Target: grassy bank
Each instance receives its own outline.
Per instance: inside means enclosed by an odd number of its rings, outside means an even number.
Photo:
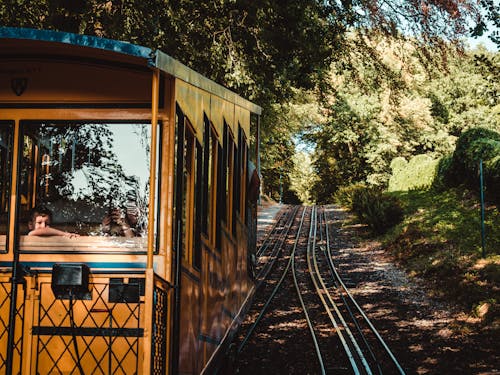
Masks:
[[[430,290],[438,297],[455,302],[465,311],[479,318],[483,324],[499,326],[500,278],[500,213],[496,206],[487,205],[485,218],[486,230],[486,257],[482,259],[480,208],[478,197],[466,190],[457,188],[442,192],[430,191],[391,192],[401,200],[404,211],[404,220],[383,237],[384,246],[389,249],[404,267],[410,276],[419,276],[429,284]]]

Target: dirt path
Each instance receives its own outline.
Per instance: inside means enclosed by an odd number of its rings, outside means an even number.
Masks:
[[[331,208],[337,220],[338,236],[334,244],[336,250],[335,261],[357,301],[364,309],[409,374],[497,374],[500,369],[500,340],[492,331],[468,332],[462,328],[464,321],[464,314],[450,304],[430,298],[430,291],[421,280],[408,278],[404,272],[398,268],[392,259],[377,242],[359,240],[364,227],[346,225],[347,212]]]

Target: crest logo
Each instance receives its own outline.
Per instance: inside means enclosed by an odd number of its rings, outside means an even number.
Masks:
[[[21,96],[25,91],[27,87],[28,82],[28,78],[13,78],[11,81],[11,87],[13,91],[17,96]]]

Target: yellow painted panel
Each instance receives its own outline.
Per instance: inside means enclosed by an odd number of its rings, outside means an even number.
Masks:
[[[248,110],[241,108],[243,107],[236,106],[235,109],[235,123],[240,125],[242,128],[245,134],[248,143],[250,131],[250,113]],[[238,141],[237,132],[235,134],[235,138],[236,143]]]
[[[203,117],[204,111],[210,118],[210,95],[206,92],[201,90],[182,81],[177,80],[175,84],[175,97],[183,112],[187,117],[195,130],[196,136],[201,144],[203,141]]]
[[[0,321],[5,323],[0,325],[0,337],[2,337],[2,340],[0,340],[0,368],[4,368],[5,364],[4,361],[7,356],[8,332],[9,323],[10,301],[11,282],[10,278],[11,274],[0,274]]]
[[[72,309],[73,315],[69,315],[69,300],[56,300],[51,289],[51,279],[50,274],[40,274],[37,287],[39,298],[35,300],[34,319],[33,324],[51,331],[38,335],[34,330],[32,349],[32,373],[49,374],[56,368],[62,373],[77,373],[72,346],[71,323],[71,316],[79,330],[87,330],[91,335],[76,335],[76,339],[80,352],[80,363],[85,373],[111,373],[116,374],[141,373],[141,367],[145,345],[143,337],[130,336],[126,337],[119,334],[120,330],[129,330],[137,332],[144,329],[144,311],[145,303],[135,302],[114,302],[109,300],[110,292],[110,277],[93,274],[91,280],[91,300],[74,300]],[[112,274],[111,278],[121,278],[126,284],[133,275],[127,274]],[[104,362],[98,359],[112,355],[113,360]],[[111,336],[100,334],[99,330],[108,329]],[[143,275],[139,274],[134,276],[141,279]],[[31,326],[25,328],[30,331]]]
[[[218,133],[220,138],[222,139],[224,119],[234,133],[234,123],[235,125],[234,116],[234,111],[235,107],[233,103],[227,102],[216,96],[211,96],[211,119]]]

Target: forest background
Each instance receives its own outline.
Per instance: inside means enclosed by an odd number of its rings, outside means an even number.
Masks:
[[[429,0],[425,1],[347,0],[336,1],[304,0],[279,1],[275,0],[215,0],[211,1],[123,0],[3,0],[0,5],[0,25],[60,30],[118,39],[160,49],[189,66],[262,106],[263,110],[261,139],[263,192],[275,198],[291,202],[328,202],[339,188],[360,182],[387,188],[391,174],[391,161],[397,157],[408,159],[423,153],[434,159],[452,151],[457,138],[467,127],[482,126],[499,129],[499,54],[484,49],[468,50],[462,42],[468,37],[488,36],[498,50],[500,21],[497,0]]]
[[[330,203],[336,198],[349,207],[376,232],[383,233],[382,244],[404,267],[409,275],[423,277],[435,296],[445,297],[498,332],[500,328],[500,230],[500,101],[500,17],[498,0],[213,0],[209,1],[181,0],[1,0],[0,5],[0,25],[65,31],[122,40],[161,50],[210,78],[262,106],[261,133],[261,158],[262,192],[276,200],[288,203]],[[477,158],[486,155],[487,193],[497,192],[497,200],[486,205],[486,258],[480,231]],[[466,40],[479,37],[488,38],[493,48],[468,48]],[[435,185],[436,175],[445,184],[438,189]],[[467,178],[469,185],[460,186]]]

